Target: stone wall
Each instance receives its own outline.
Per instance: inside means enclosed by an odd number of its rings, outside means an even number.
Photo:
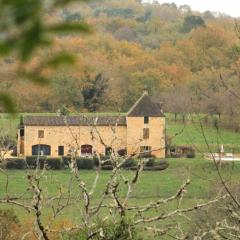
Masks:
[[[164,158],[165,156],[165,118],[161,117],[149,117],[149,122],[148,124],[144,124],[144,117],[127,117],[127,150],[129,154],[131,153],[140,152],[140,147],[143,146],[151,146],[152,154],[153,155],[160,158]],[[143,129],[145,128],[149,128],[149,138],[147,139],[143,139]]]
[[[32,145],[45,144],[51,146],[51,156],[55,157],[59,155],[58,150],[58,146],[64,146],[64,155],[68,154],[71,148],[79,149],[79,156],[80,154],[81,145],[87,144],[93,146],[93,151],[94,151],[100,154],[105,154],[105,147],[102,141],[108,146],[118,150],[127,148],[128,154],[139,153],[141,146],[151,146],[152,154],[160,158],[165,158],[165,118],[159,117],[149,117],[149,124],[144,124],[144,117],[127,117],[127,126],[119,126],[115,127],[103,126],[94,127],[88,126],[73,126],[69,127],[65,126],[25,126],[24,143],[22,146],[24,147],[24,155],[28,156],[32,155]],[[149,139],[143,139],[143,128],[149,128]],[[39,130],[44,130],[44,138],[39,138],[38,133]],[[20,148],[20,139],[19,137],[18,148],[18,152]]]
[[[51,156],[58,156],[58,146],[64,146],[64,155],[68,155],[67,154],[72,147],[79,148],[79,155],[81,145],[87,144],[93,146],[93,150],[100,154],[105,154],[105,146],[102,144],[101,139],[109,146],[115,149],[119,149],[126,148],[127,143],[126,140],[127,139],[126,134],[127,134],[126,127],[122,126],[114,127],[104,126],[100,126],[95,129],[95,128],[88,126],[73,126],[69,127],[65,126],[25,126],[24,147],[24,155],[27,156],[32,155],[32,145],[45,144],[51,146]],[[38,133],[39,129],[44,131],[44,138],[39,138]],[[113,129],[116,129],[115,134]]]

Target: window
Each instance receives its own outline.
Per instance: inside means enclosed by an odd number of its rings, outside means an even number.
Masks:
[[[20,128],[20,137],[24,137],[24,128],[22,128],[24,127]]]
[[[112,148],[110,147],[106,147],[105,150],[105,154],[106,156],[110,156],[112,152]]]
[[[40,145],[33,145],[32,148],[32,155],[49,156],[51,155],[51,146],[42,144],[38,144]]]
[[[149,122],[149,118],[150,117],[146,116],[144,118],[144,124],[148,124]]]
[[[151,146],[141,146],[140,149],[141,147],[141,152],[151,151]]]
[[[143,128],[143,139],[149,139],[149,128]]]
[[[140,149],[140,156],[145,157],[150,157],[151,155],[151,150],[152,150],[151,146],[141,146]]]
[[[39,130],[38,133],[38,138],[44,138],[44,131],[43,130]]]
[[[93,152],[92,146],[90,145],[82,145],[81,148],[81,155],[84,156],[91,156]]]
[[[64,146],[58,146],[58,155],[60,156],[64,156]]]

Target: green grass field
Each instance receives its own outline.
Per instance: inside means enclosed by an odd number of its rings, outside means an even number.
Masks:
[[[187,206],[199,202],[209,199],[215,196],[220,185],[216,170],[212,162],[198,158],[193,159],[168,159],[169,164],[169,168],[163,171],[158,172],[158,171],[151,172],[147,171],[142,172],[139,183],[136,186],[132,194],[130,203],[140,202],[144,204],[160,198],[165,198],[173,195],[182,184],[189,178],[191,181],[184,201]],[[65,170],[63,171],[47,171],[42,180],[41,185],[47,197],[52,197],[58,194],[59,186],[62,186],[63,190],[67,188],[71,174],[69,170]],[[22,195],[28,187],[26,175],[25,171],[17,170],[8,170],[9,194],[12,196]],[[240,167],[240,163],[229,163],[222,166],[221,172],[224,178],[232,185],[237,185],[240,179],[239,175]],[[103,190],[112,171],[103,171],[100,176],[93,198],[96,203],[100,198]],[[94,179],[95,171],[80,170],[80,176],[85,183],[87,188],[90,189]],[[0,174],[0,199],[5,196],[6,177],[4,174]],[[78,184],[74,180],[71,185],[72,195],[78,192]],[[123,171],[123,175],[128,179],[132,179],[135,173],[131,171]],[[126,188],[123,183],[118,194],[122,197],[125,196]],[[21,218],[27,217],[24,213],[18,209],[18,214],[20,214]],[[29,192],[24,195],[26,199],[30,197]],[[72,214],[71,209],[66,215]]]
[[[180,121],[174,122],[171,117],[167,116],[166,123],[166,132],[168,136],[178,135],[172,139],[172,143],[178,145],[187,145],[194,146],[197,151],[197,157],[192,159],[166,159],[169,163],[169,168],[161,172],[153,171],[150,172],[146,171],[142,172],[140,180],[133,191],[129,203],[130,206],[136,205],[144,205],[161,198],[166,198],[174,194],[188,178],[192,181],[188,188],[182,204],[183,207],[187,207],[194,206],[195,204],[204,202],[215,197],[221,186],[218,175],[213,163],[203,159],[201,153],[208,152],[201,128],[197,121],[193,123],[184,125]],[[217,150],[220,144],[224,144],[224,149],[230,151],[234,150],[240,152],[240,134],[227,130],[221,129],[218,131],[210,126],[204,126],[204,130],[207,140],[213,151]],[[66,191],[71,175],[69,170],[63,171],[47,171],[42,179],[41,184],[45,198],[50,198],[59,194],[59,186]],[[31,200],[31,194],[27,191],[28,185],[25,171],[17,170],[8,171],[8,187],[10,196],[18,196],[22,194],[27,204]],[[240,178],[239,174],[240,170],[240,162],[223,164],[221,172],[228,185],[234,188],[239,184]],[[80,222],[82,202],[78,201],[64,210],[64,212],[56,219],[60,222],[69,218],[72,222]],[[12,118],[7,115],[2,114],[0,117],[0,127],[7,130],[11,136],[16,136],[16,130],[19,123],[19,116],[13,117]],[[102,171],[93,196],[92,204],[94,205],[98,203],[111,171]],[[9,205],[1,204],[0,208],[13,208],[17,215],[21,221],[26,221],[33,217],[21,208]],[[93,171],[80,170],[80,176],[85,183],[87,188],[90,189],[94,180],[95,172]],[[0,198],[6,198],[6,186],[7,180],[6,175],[0,172]],[[158,210],[149,211],[151,216],[165,212],[170,209],[176,209],[177,203],[178,202],[174,201]],[[46,207],[43,213],[43,219],[47,220],[51,215],[52,211],[47,200],[45,203]],[[78,185],[76,181],[71,182],[71,192],[73,198],[79,194]],[[118,193],[121,198],[126,194],[126,186],[122,183]],[[132,179],[135,173],[127,170],[121,173],[128,179]],[[188,228],[189,223],[182,219],[178,220]]]

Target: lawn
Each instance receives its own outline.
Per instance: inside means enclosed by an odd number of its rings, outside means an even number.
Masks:
[[[139,181],[135,187],[128,202],[128,206],[145,206],[145,205],[163,198],[167,198],[175,194],[182,184],[188,179],[191,181],[183,200],[182,199],[181,208],[193,207],[197,204],[206,202],[218,196],[218,192],[223,189],[215,168],[213,162],[198,157],[194,159],[167,159],[169,166],[165,171],[145,171],[141,173]],[[41,217],[43,222],[47,223],[51,217],[53,213],[51,205],[54,204],[56,207],[57,200],[51,200],[53,196],[58,196],[60,188],[64,197],[67,197],[67,190],[71,175],[70,170],[55,170],[57,171],[48,170],[43,177],[41,183],[44,198],[43,205],[43,209]],[[63,224],[82,223],[83,199],[82,194],[79,194],[79,188],[77,180],[71,181],[71,196],[70,205],[55,219],[54,223],[57,228]],[[27,191],[28,185],[25,171],[21,170],[7,170],[8,178],[9,197],[23,195],[25,205],[32,201],[32,195]],[[239,175],[240,169],[240,163],[228,163],[221,166],[221,173],[230,188],[236,189],[239,184],[240,179]],[[32,224],[33,215],[28,213],[22,208],[11,205],[1,204],[0,209],[13,209],[18,218],[22,224],[28,226],[24,231],[28,231]],[[95,206],[100,202],[100,198],[109,178],[111,171],[102,171],[91,201],[91,206]],[[189,220],[181,216],[176,217],[155,223],[154,226],[162,228],[176,220],[186,231],[192,231],[192,224],[189,224]],[[160,205],[160,208],[151,210],[143,216],[147,217],[157,216],[176,209],[179,203],[175,200],[167,204]],[[86,189],[91,189],[95,176],[95,170],[80,170],[80,177],[86,184]],[[7,181],[6,176],[0,172],[0,199],[6,197],[5,189]],[[139,232],[143,239],[155,239],[152,234],[143,230],[142,225],[139,225]],[[122,202],[126,192],[126,186],[122,180],[119,188],[118,195]],[[105,216],[109,216],[107,209],[102,209],[94,219],[97,221]],[[121,173],[126,179],[131,180],[134,176],[134,172],[125,170]],[[197,211],[190,214],[191,219],[197,219]],[[109,197],[104,201],[104,205],[108,203],[115,204]],[[132,218],[136,212],[131,211],[126,215]],[[162,239],[170,240],[172,237],[163,237]],[[66,198],[61,200],[62,203],[66,202]]]
[[[177,190],[188,178],[191,180],[186,197],[186,203],[192,203],[211,198],[215,195],[219,181],[215,168],[212,162],[199,158],[194,159],[168,159],[169,164],[169,168],[163,171],[158,172],[156,171],[146,171],[142,172],[139,183],[136,186],[131,197],[131,201],[134,202],[148,203],[159,198],[165,198],[174,194]],[[42,187],[47,197],[52,197],[58,193],[60,185],[63,189],[67,188],[71,174],[69,170],[62,171],[47,171],[42,180]],[[9,192],[11,196],[22,194],[28,187],[25,171],[17,170],[8,170]],[[228,164],[222,166],[222,174],[227,181],[234,185],[238,183],[240,179],[239,175],[240,167],[240,163]],[[95,192],[93,196],[94,201],[98,201],[111,173],[110,171],[103,171],[100,176]],[[87,188],[90,189],[94,179],[95,171],[80,170],[80,176],[85,183]],[[0,174],[0,198],[5,197],[5,190],[6,178],[4,174]],[[72,197],[77,192],[78,186],[77,182],[73,181],[71,185]],[[132,179],[134,175],[134,172],[128,171],[123,171],[123,175],[128,179]],[[124,184],[122,184],[118,195],[123,197],[126,192],[126,188]],[[30,197],[29,193],[25,193],[24,198]]]
[[[190,145],[194,147],[198,150],[204,152],[208,152],[204,135],[205,135],[207,142],[210,146],[213,151],[215,151],[219,148],[222,143],[226,151],[233,151],[240,152],[240,134],[233,132],[229,130],[222,129],[216,130],[215,128],[207,126],[203,126],[203,131],[198,123],[184,125],[180,123],[170,122],[166,124],[166,131],[168,136],[173,137],[173,144],[180,145]]]
[[[194,146],[197,151],[196,158],[190,159],[166,159],[169,163],[169,168],[163,171],[145,171],[141,173],[140,179],[133,191],[129,202],[129,206],[138,205],[144,205],[161,198],[166,198],[173,195],[188,178],[192,181],[188,188],[183,203],[183,207],[189,207],[208,200],[215,197],[220,187],[219,178],[213,163],[203,159],[201,153],[208,152],[202,130],[196,120],[194,123],[183,125],[179,119],[176,123],[172,118],[167,117],[166,122],[166,132],[169,137],[177,135],[172,139],[172,143],[178,145],[189,145]],[[204,126],[204,133],[213,151],[216,151],[220,144],[224,144],[224,150],[229,151],[233,150],[240,152],[240,134],[222,129],[217,131],[214,127]],[[66,190],[71,177],[70,170],[64,170],[62,171],[47,171],[42,179],[41,184],[45,198],[48,199],[59,194],[60,185],[62,190]],[[28,185],[25,171],[17,170],[7,171],[9,196],[17,196],[24,193],[23,197],[27,203],[31,200],[31,194],[27,191]],[[238,163],[227,163],[222,166],[221,173],[230,187],[236,187],[239,183],[240,162]],[[71,219],[75,223],[81,221],[80,215],[82,204],[78,202],[65,209],[58,219],[60,221],[67,219]],[[19,122],[19,116],[12,117],[2,114],[0,117],[0,125],[9,132],[12,136],[16,136],[16,129]],[[92,204],[94,205],[98,203],[104,188],[112,171],[102,171],[93,196]],[[94,180],[95,172],[93,171],[80,170],[81,179],[86,183],[86,187],[90,189]],[[17,207],[1,204],[0,208],[13,208],[19,218],[23,221],[31,219],[31,215],[27,214],[23,209]],[[6,177],[3,173],[0,173],[0,198],[5,198]],[[172,202],[160,210],[155,210],[150,212],[151,215],[155,215],[165,211],[176,208],[176,202]],[[80,193],[77,181],[72,181],[71,186],[71,197],[74,198]],[[51,214],[51,209],[47,200],[46,207],[42,217],[47,220]],[[121,198],[126,194],[126,184],[121,184],[118,193]],[[132,179],[135,172],[127,171],[121,172],[125,178]]]

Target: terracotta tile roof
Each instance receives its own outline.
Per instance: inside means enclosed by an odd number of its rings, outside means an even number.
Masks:
[[[82,115],[78,116],[24,116],[23,121],[23,125],[30,126],[91,126],[95,124],[98,126],[107,126],[111,125],[126,126],[126,117],[124,116],[85,116]]]
[[[146,92],[145,92],[133,106],[129,111],[127,114],[127,116],[132,117],[142,117],[146,116],[153,117],[164,117],[164,115],[160,104],[153,101],[152,100],[148,95]]]

